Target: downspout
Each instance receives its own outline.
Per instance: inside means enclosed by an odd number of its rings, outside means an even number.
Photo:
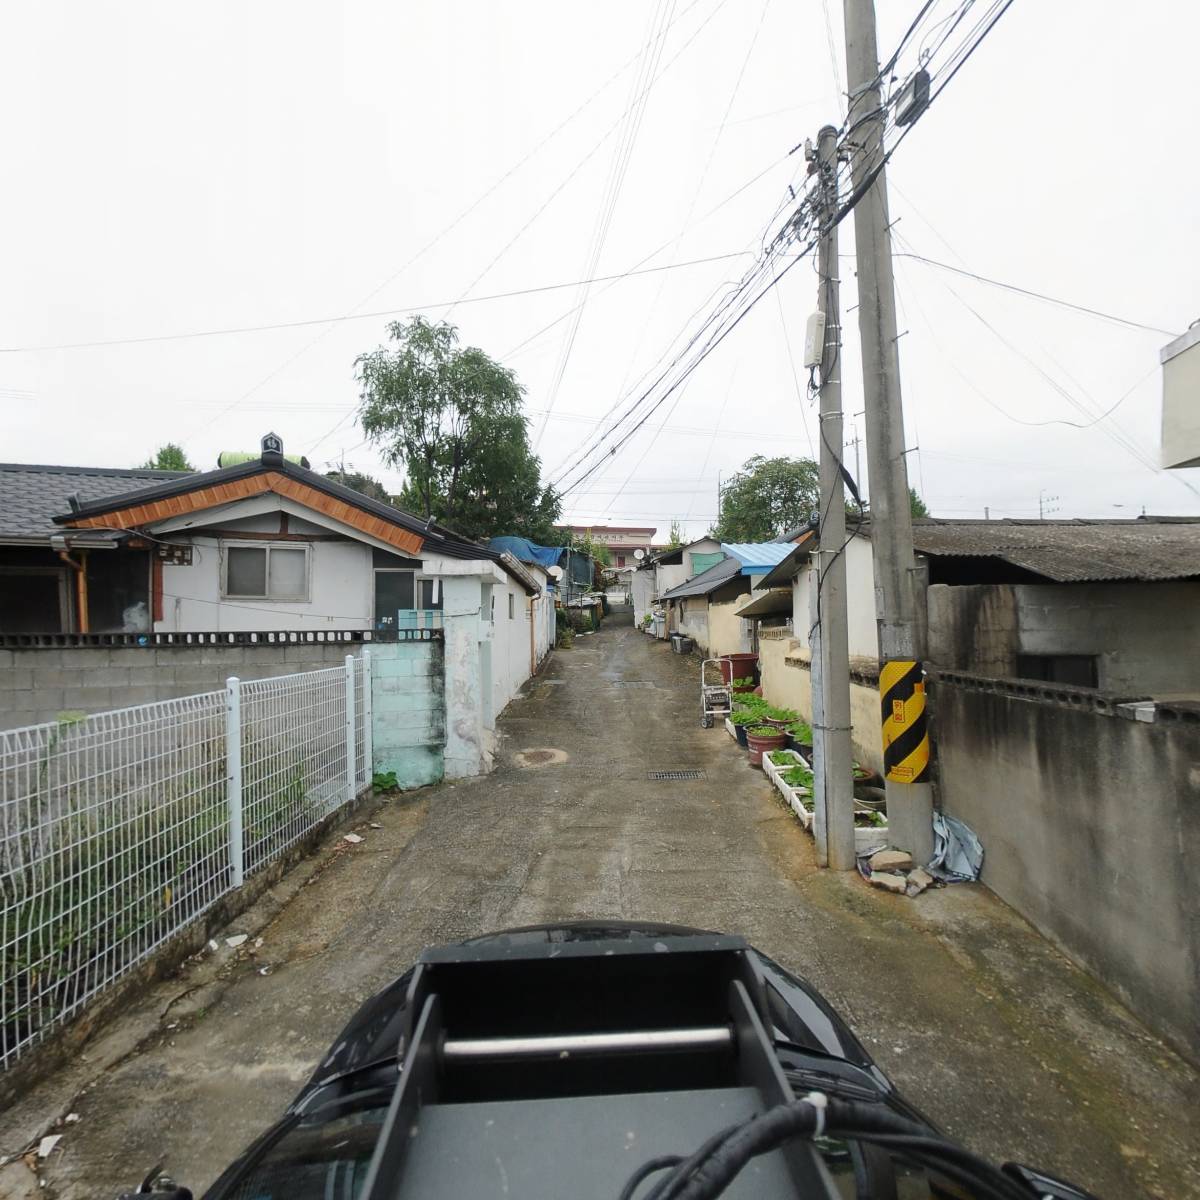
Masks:
[[[87,550],[80,550],[81,561],[77,562],[71,557],[69,549],[58,549],[57,553],[59,558],[76,572],[76,614],[79,633],[84,634],[89,633],[88,595],[86,573]]]
[[[538,597],[530,597],[529,602],[530,657],[530,678],[536,674],[537,666],[535,636],[535,608],[537,603]]]

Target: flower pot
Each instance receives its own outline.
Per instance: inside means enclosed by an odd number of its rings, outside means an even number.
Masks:
[[[802,742],[797,740],[796,736],[789,731],[787,748],[795,751],[805,758],[808,763],[811,764],[813,749],[811,742]]]
[[[747,727],[743,725],[735,725],[735,737],[738,745],[747,749]]]
[[[733,653],[720,656],[720,668],[724,682],[731,684],[733,679],[737,678],[750,677],[758,678],[758,655],[754,653]]]
[[[777,733],[769,735],[760,735],[750,734],[747,729],[747,747],[750,753],[750,760],[753,766],[762,766],[762,753],[785,748],[786,736],[782,730]]]
[[[727,717],[724,721],[724,725],[726,730],[730,736],[736,739],[737,735],[738,727],[734,725],[732,721]]]

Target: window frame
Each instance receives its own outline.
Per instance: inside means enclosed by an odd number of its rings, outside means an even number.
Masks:
[[[312,603],[312,545],[306,542],[290,542],[282,543],[269,541],[240,540],[234,541],[221,540],[219,549],[220,557],[220,599],[232,602],[251,600],[272,603]],[[264,568],[264,581],[268,594],[256,595],[245,593],[230,593],[229,588],[230,549],[260,549],[265,551]],[[270,580],[270,556],[273,549],[295,552],[299,551],[304,553],[304,580],[303,593],[299,595],[273,596],[269,594]]]

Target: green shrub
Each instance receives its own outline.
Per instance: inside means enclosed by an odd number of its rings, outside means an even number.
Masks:
[[[375,791],[389,791],[399,789],[398,777],[394,771],[388,771],[386,772],[375,772],[372,777],[372,786]]]
[[[751,688],[755,687],[753,677],[733,678],[731,686],[735,688]]]

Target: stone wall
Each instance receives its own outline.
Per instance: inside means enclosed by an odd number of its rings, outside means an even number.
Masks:
[[[985,847],[982,881],[1127,1003],[1140,1019],[1194,1060],[1200,1060],[1200,895],[1193,880],[1200,857],[1200,718],[1159,705],[1152,722],[1134,719],[1135,711],[1089,689],[1014,684],[980,677],[942,673],[931,684],[941,808],[969,824]]]
[[[55,648],[0,649],[0,728],[12,728],[55,720],[60,711],[79,711],[89,714],[222,689],[230,675],[248,680],[315,670],[342,664],[347,655],[361,652],[360,643],[314,642],[270,645],[186,645],[131,647],[84,646]]]

